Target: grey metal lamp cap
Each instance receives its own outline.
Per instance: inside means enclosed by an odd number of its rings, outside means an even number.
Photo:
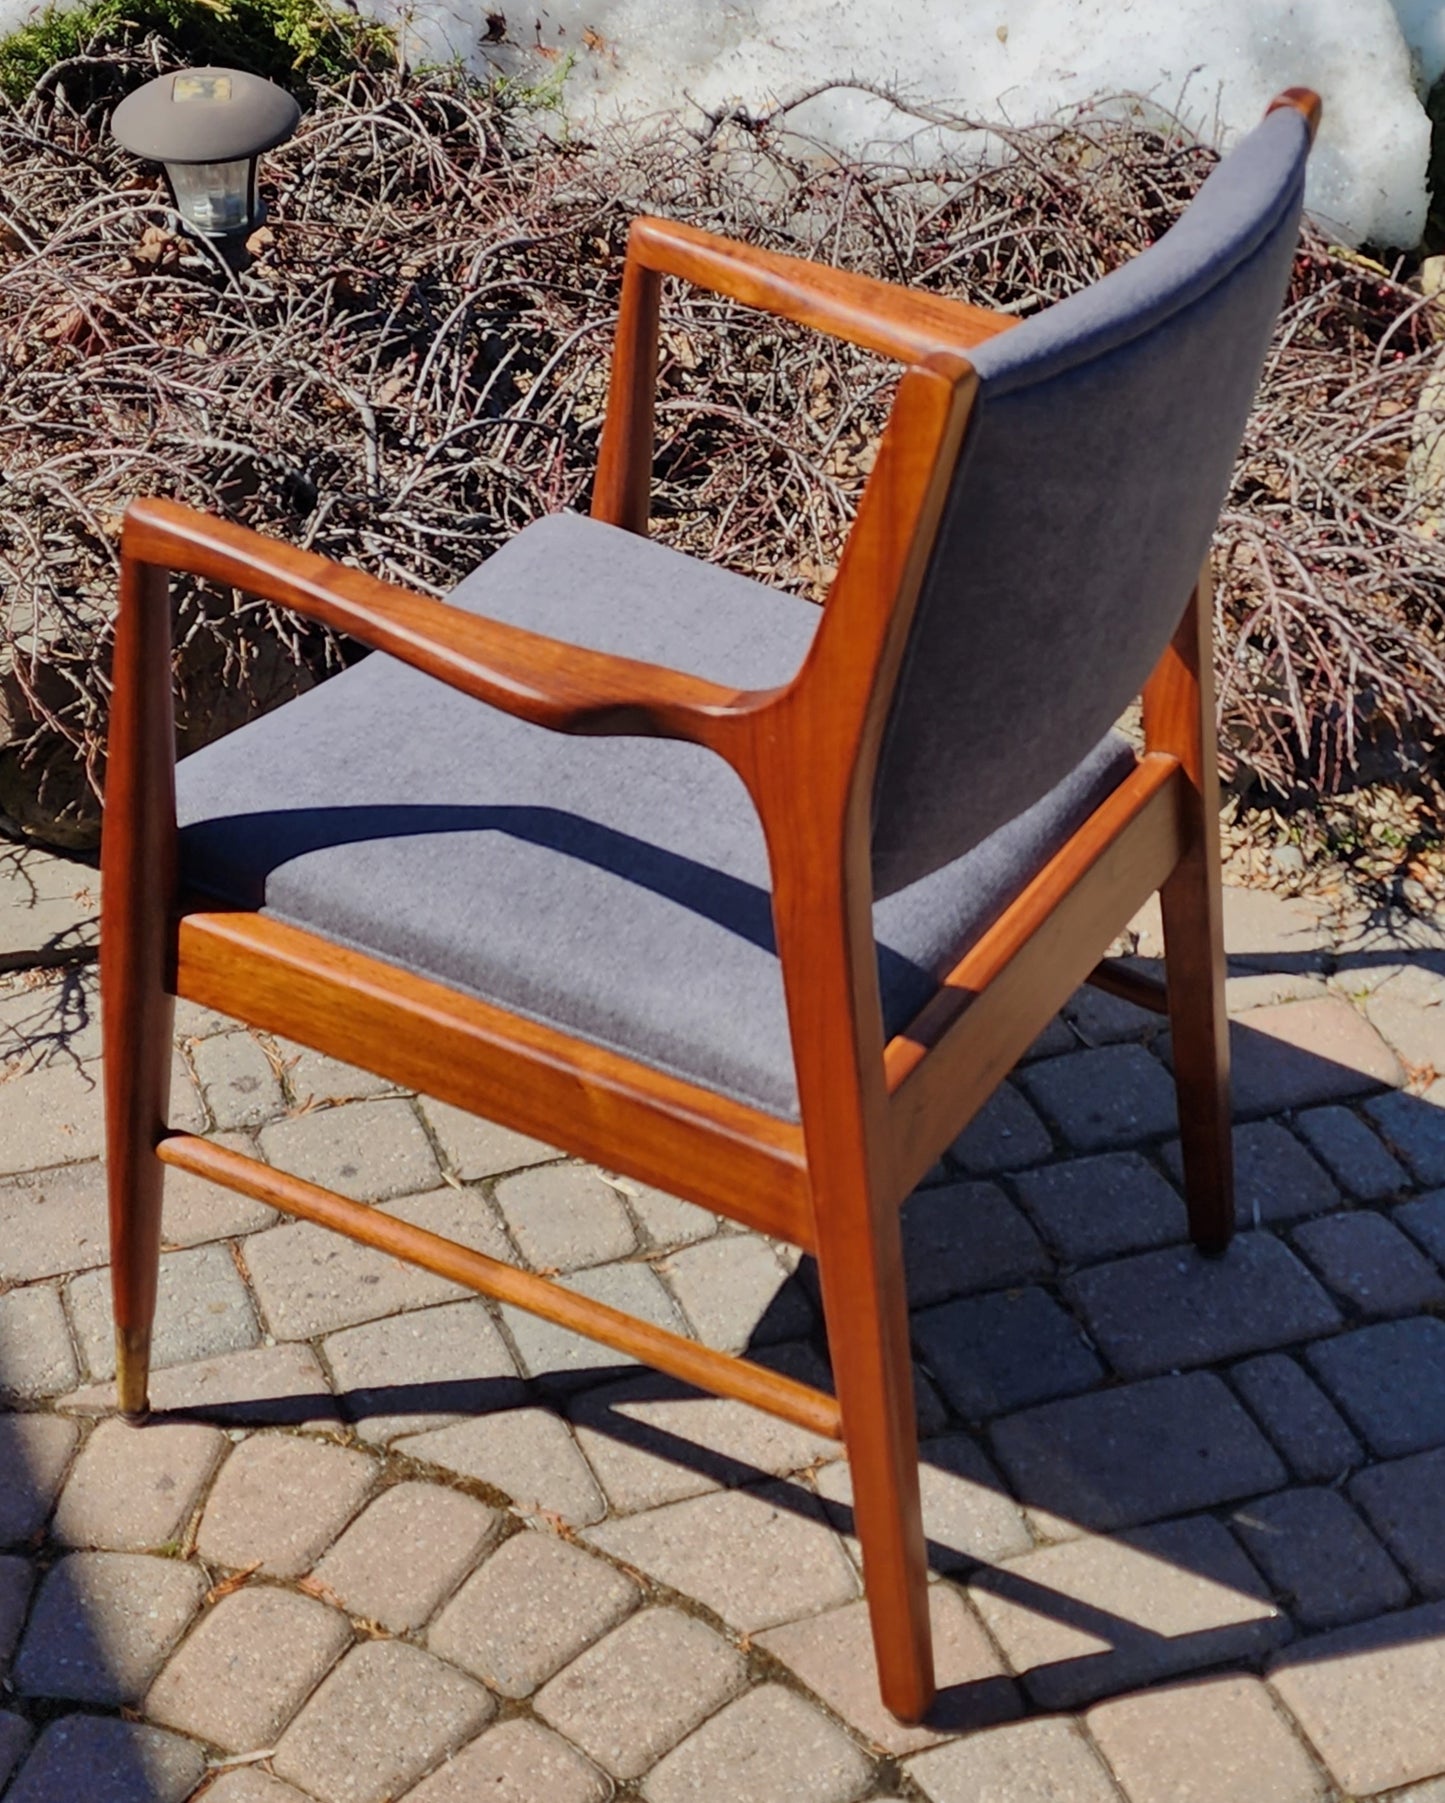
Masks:
[[[124,148],[145,159],[177,163],[223,163],[257,155],[292,136],[302,112],[295,99],[279,87],[250,73],[222,68],[206,67],[173,72],[152,80],[125,98],[116,109],[111,122],[112,134]]]

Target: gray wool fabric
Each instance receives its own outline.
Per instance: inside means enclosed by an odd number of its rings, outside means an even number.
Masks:
[[[928,574],[885,740],[875,796],[875,928],[885,1034],[904,1028],[955,960],[1134,765],[1131,748],[1109,730],[1168,641],[1207,545],[1287,273],[1299,209],[1305,128],[1293,111],[1272,115],[1212,177],[1184,219],[1159,245],[1091,290],[978,349],[981,395]],[[790,1119],[799,1111],[788,1023],[773,935],[767,851],[742,782],[710,752],[665,740],[568,737],[517,721],[377,652],[338,677],[183,761],[177,774],[183,880],[190,886],[308,928]],[[451,602],[564,640],[744,687],[774,686],[797,672],[821,616],[815,607],[609,526],[564,513],[531,525],[457,588]]]
[[[1291,107],[1271,114],[1209,178],[1183,217],[1157,245],[1081,293],[977,347],[971,359],[981,380],[974,414],[919,603],[877,776],[874,851],[875,890],[882,895],[952,861],[1064,778],[1136,695],[1171,635],[1207,551],[1289,273],[1298,230],[1309,131]]]

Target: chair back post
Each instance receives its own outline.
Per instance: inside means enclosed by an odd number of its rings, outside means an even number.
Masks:
[[[119,607],[115,634],[103,833],[100,969],[104,1006],[104,1075],[119,1408],[129,1416],[143,1415],[151,1319],[154,1311],[163,1171],[154,1153],[167,1121],[172,1030],[177,869],[169,572],[143,561],[128,542],[129,526],[122,542]]]
[[[654,401],[658,362],[661,273],[643,263],[637,251],[638,228],[636,222],[629,234],[603,434],[601,441],[591,511],[591,517],[645,536],[648,531],[654,435]]]

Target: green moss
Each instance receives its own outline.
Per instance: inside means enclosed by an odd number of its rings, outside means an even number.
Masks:
[[[53,7],[0,42],[0,93],[18,105],[48,70],[72,57],[130,43],[154,32],[166,40],[185,61],[195,65],[214,63],[245,69],[297,91],[343,76],[358,65],[394,57],[394,37],[382,27],[334,11],[321,0],[87,0],[82,6],[63,11]]]

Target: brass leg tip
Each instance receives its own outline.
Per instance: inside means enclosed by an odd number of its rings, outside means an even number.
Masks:
[[[147,1406],[137,1410],[122,1409],[118,1411],[119,1419],[128,1425],[134,1427],[141,1427],[149,1422],[151,1415],[151,1409]]]

